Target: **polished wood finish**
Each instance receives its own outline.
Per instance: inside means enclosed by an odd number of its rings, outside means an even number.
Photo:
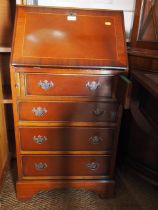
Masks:
[[[1,0],[0,5],[1,10],[0,17],[1,21],[0,30],[0,47],[7,47],[7,48],[11,46],[12,37],[12,33],[14,18],[14,10],[15,0],[9,1],[11,0]]]
[[[11,63],[11,74],[16,142],[18,171],[17,192],[17,199],[24,199],[30,198],[40,190],[57,188],[69,186],[95,190],[103,197],[112,196],[114,192],[114,186],[115,164],[119,131],[123,106],[129,87],[128,83],[124,85],[124,89],[121,94],[117,93],[123,83],[123,79],[119,80],[119,75],[122,74],[126,75],[128,70],[123,25],[122,12],[118,11],[94,10],[86,10],[82,9],[33,7],[19,6],[17,11]]]
[[[142,18],[143,14],[141,12],[142,4],[146,4],[147,5],[148,3],[152,4],[152,2],[150,1],[140,0],[136,0],[135,10],[135,14],[133,26],[131,37],[131,45],[133,48],[137,48],[139,49],[141,48],[155,50],[155,54],[157,49],[158,51],[157,38],[157,17],[155,17],[155,16],[157,12],[157,1],[155,1],[153,5],[155,4],[154,9],[151,9],[151,12],[148,8],[149,15],[147,18],[143,17]],[[141,28],[142,26],[145,33],[146,38],[147,36],[147,41],[143,39],[144,38],[139,39],[140,36],[138,35],[142,33]],[[151,25],[143,23],[149,20],[150,18],[151,23],[155,23]],[[153,40],[151,34],[152,30],[155,36],[156,33],[156,41],[155,38]],[[138,25],[141,23],[141,26]],[[153,14],[150,13],[154,13],[154,17]],[[149,25],[149,29],[148,27]]]
[[[156,186],[158,186],[158,155],[157,157],[158,143],[157,138],[158,134],[157,129],[158,131],[158,108],[157,110],[158,104],[158,100],[157,83],[157,79],[158,73],[136,71],[132,73],[133,87],[131,104],[130,109],[131,113],[130,120],[130,124],[128,132],[128,141],[126,144],[126,151],[127,155],[126,160],[128,161],[128,165],[140,176],[144,179]]]
[[[114,86],[114,76],[109,75],[105,77],[101,76],[91,76],[93,75],[88,76],[70,75],[62,75],[42,74],[26,74],[24,79],[25,79],[26,88],[24,94],[27,96],[35,95],[46,96],[73,96],[77,97],[78,96],[107,97],[112,97],[112,93]],[[45,88],[41,85],[47,84],[51,86],[47,89],[43,89]],[[93,89],[92,84],[96,84],[96,89]],[[63,81],[64,78],[64,83]],[[74,87],[73,89],[71,88]]]
[[[132,91],[132,83],[128,78],[123,75],[121,75],[118,79],[117,87],[116,92],[116,97],[118,101],[118,102],[122,104],[124,109],[127,110],[130,108],[131,93]]]
[[[115,185],[114,181],[110,180],[109,181],[103,180],[63,180],[65,179],[61,180],[38,180],[40,181],[36,180],[31,182],[31,186],[30,188],[30,183],[25,181],[18,181],[16,185],[18,199],[24,201],[30,199],[36,194],[42,190],[46,190],[57,189],[68,187],[73,187],[81,189],[88,189],[97,192],[100,196],[102,198],[106,198],[113,197],[114,195],[114,189]]]
[[[138,40],[144,41],[148,41],[157,42],[158,40],[158,33],[157,26],[158,22],[157,18],[158,14],[158,1],[156,0],[157,1],[143,0],[142,3],[140,15],[141,17],[139,25]]]
[[[37,127],[32,127],[25,128],[21,127],[19,132],[20,132],[21,151],[57,151],[61,154],[61,151],[100,151],[104,152],[111,153],[114,145],[115,137],[115,127],[113,128],[94,128],[76,127],[72,128],[72,127]]]
[[[94,68],[95,67],[101,68],[106,66],[113,67],[127,68],[126,48],[124,38],[124,33],[122,12],[118,11],[116,12],[101,10],[84,10],[68,8],[67,9],[57,8],[42,8],[19,6],[17,9],[16,23],[15,28],[17,34],[14,39],[13,45],[12,64],[17,65],[46,66],[72,66],[77,67],[81,66]],[[83,37],[87,40],[83,43]],[[46,49],[43,54],[43,46]]]
[[[158,186],[158,182],[157,178],[158,174],[158,167],[157,169],[158,161],[157,155],[158,143],[157,139],[158,133],[157,134],[158,124],[158,108],[157,110],[158,104],[158,58],[155,52],[147,50],[148,54],[143,54],[141,49],[136,52],[130,49],[129,54],[129,60],[130,72],[133,83],[132,99],[131,108],[131,116],[128,122],[130,122],[128,134],[128,143],[126,143],[126,148],[128,148],[126,151],[127,156],[128,164],[135,171],[137,175],[141,176],[142,178],[156,186]]]
[[[158,75],[155,71],[155,73],[150,71],[151,72],[144,72],[134,71],[136,72],[132,72],[132,74],[136,80],[142,84],[150,93],[150,94],[154,95],[155,99],[156,98],[158,97]],[[155,104],[154,102],[153,105]]]
[[[34,156],[28,155],[30,156],[22,156],[22,162],[23,168],[22,170],[23,178],[31,176],[35,179],[44,179],[41,177],[45,177],[48,179],[52,178],[53,179],[61,179],[61,177],[65,179],[78,177],[78,179],[84,179],[87,177],[93,179],[95,175],[96,176],[101,177],[110,177],[111,173],[110,174],[111,158],[110,156],[85,155],[79,156],[81,155],[52,155],[54,156],[38,155]],[[38,169],[38,164],[42,164],[40,163],[45,164],[42,169]]]
[[[125,128],[127,132],[124,142],[124,148],[126,156],[126,160],[128,160],[128,166],[136,172],[140,176],[154,185],[158,186],[158,160],[157,156],[158,144],[157,138],[158,134],[157,132],[158,128],[158,108],[157,110],[158,104],[158,57],[157,26],[157,17],[155,17],[157,11],[158,1],[153,1],[136,0],[136,8],[131,40],[130,46],[128,50],[129,64],[130,76],[132,80],[133,86],[132,90],[131,99],[130,112],[124,123],[127,126],[123,128]],[[141,13],[141,8],[146,10],[146,14]],[[154,36],[152,35],[154,30]],[[148,11],[145,9],[148,8]]]
[[[19,116],[19,120],[22,121],[48,121],[73,122],[71,121],[78,122],[103,122],[107,121],[110,122],[114,122],[117,120],[117,116],[118,104],[116,103],[104,103],[98,102],[100,103],[92,102],[87,103],[85,102],[42,102],[38,101],[40,102],[19,102],[18,104]],[[42,115],[38,114],[38,110],[44,112]]]
[[[130,122],[128,133],[128,142],[126,142],[126,152],[127,156],[128,164],[136,173],[144,179],[156,186],[158,185],[158,179],[157,181],[158,171],[157,165],[158,163],[157,154],[158,144],[157,140],[158,132],[157,134],[158,124],[158,118],[157,120],[158,113],[157,109],[158,103],[158,87],[157,83],[158,73],[158,57],[155,51],[147,50],[143,54],[141,49],[136,51],[131,49],[129,52],[129,60],[130,72],[133,83],[131,110],[131,114],[130,119],[128,117],[128,122]]]
[[[129,59],[130,72],[137,71],[142,71],[142,74],[145,71],[154,73],[158,72],[158,56],[157,51],[146,50],[130,48],[128,51]]]

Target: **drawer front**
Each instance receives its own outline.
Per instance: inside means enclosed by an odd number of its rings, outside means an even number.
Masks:
[[[112,151],[112,149],[114,141],[114,135],[115,129],[109,128],[95,128],[73,127],[75,128],[65,127],[51,128],[45,127],[47,128],[21,128],[19,129],[20,135],[20,141],[21,149],[24,151],[79,151],[89,151],[87,150],[94,151]]]
[[[76,155],[70,155],[72,156],[67,155],[59,156],[60,155],[53,156],[43,155],[33,156],[29,155],[31,156],[22,156],[23,174],[25,176],[106,176],[110,175],[111,156],[91,156],[87,155],[82,156]]]
[[[96,103],[90,102],[77,102],[79,103],[73,102],[75,103],[69,102],[19,102],[19,119],[23,121],[52,121],[73,122],[103,122],[107,121],[114,122],[116,119],[117,111],[118,107],[117,103],[108,103],[100,102]]]
[[[92,96],[90,97],[97,96],[108,97],[112,97],[112,89],[114,85],[114,76],[89,76],[67,75],[62,75],[42,74],[26,74],[25,83],[26,87],[25,88],[25,95],[30,95],[51,96]]]

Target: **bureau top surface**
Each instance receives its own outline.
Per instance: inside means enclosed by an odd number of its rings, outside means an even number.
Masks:
[[[97,10],[78,9],[70,8],[53,8],[41,7],[19,6],[17,8],[14,33],[11,64],[17,66],[39,66],[64,67],[107,68],[114,68],[127,69],[127,60],[126,47],[124,33],[123,15],[121,11]]]

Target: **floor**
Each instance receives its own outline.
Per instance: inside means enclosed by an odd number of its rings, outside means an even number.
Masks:
[[[32,200],[21,202],[16,199],[15,187],[16,167],[11,166],[5,179],[4,185],[0,197],[0,210],[62,210],[158,210],[158,189],[155,188],[141,179],[125,168],[125,169],[118,170],[117,177],[116,195],[115,198],[107,199],[101,199],[93,192],[84,190],[72,189],[65,189],[45,191],[41,192],[34,196]]]

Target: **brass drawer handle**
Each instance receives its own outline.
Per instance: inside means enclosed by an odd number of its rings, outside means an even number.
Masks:
[[[96,108],[92,111],[95,116],[100,116],[104,114],[105,112],[106,111],[99,109],[101,108]]]
[[[91,162],[87,164],[87,167],[92,171],[96,171],[99,167],[99,163],[95,162]]]
[[[47,110],[48,109],[39,107],[35,108],[35,106],[32,110],[33,113],[37,116],[43,116],[46,112],[47,114]]]
[[[40,171],[38,170],[45,170],[43,169],[47,168],[47,164],[46,163],[38,162],[40,163],[35,163],[34,165],[36,170]]]
[[[104,140],[100,137],[98,136],[91,136],[89,139],[89,143],[93,144],[94,145],[98,144],[102,141]]]
[[[34,142],[38,144],[41,144],[45,142],[46,140],[47,142],[47,137],[45,136],[37,135],[39,136],[34,136],[33,139]]]
[[[97,88],[101,87],[101,84],[99,82],[93,81],[90,82],[89,80],[86,85],[86,87],[90,89],[91,91],[95,91]]]
[[[45,90],[47,90],[54,87],[54,84],[51,80],[50,82],[46,80],[38,82],[38,86]]]

